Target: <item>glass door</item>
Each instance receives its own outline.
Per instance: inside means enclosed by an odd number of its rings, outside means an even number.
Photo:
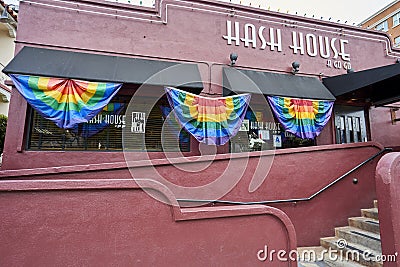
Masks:
[[[364,110],[362,107],[345,106],[341,106],[337,105],[339,106],[335,106],[335,121],[336,139],[336,143],[340,144],[344,143],[367,142],[367,137],[366,124]]]

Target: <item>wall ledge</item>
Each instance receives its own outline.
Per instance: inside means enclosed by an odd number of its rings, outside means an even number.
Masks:
[[[321,152],[335,150],[355,149],[359,148],[372,147],[381,150],[383,146],[375,142],[364,142],[366,143],[343,144],[326,145],[298,148],[292,148],[279,150],[259,151],[242,153],[209,155],[201,156],[194,156],[175,158],[149,159],[134,161],[118,162],[80,165],[62,166],[26,169],[6,170],[0,170],[0,179],[35,176],[40,175],[59,174],[74,173],[98,171],[120,170],[122,169],[143,167],[156,166],[161,166],[175,164],[195,163],[219,160],[224,160],[259,157],[271,157],[281,155],[314,152]],[[31,151],[26,151],[23,153],[33,157],[44,152]],[[67,152],[54,152],[54,156],[58,153],[69,153]],[[110,153],[122,155],[122,151],[118,153],[112,152]]]

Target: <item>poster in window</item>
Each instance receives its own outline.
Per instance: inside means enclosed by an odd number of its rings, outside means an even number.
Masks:
[[[259,130],[259,133],[258,134],[260,139],[265,140],[270,140],[270,134],[268,130]]]
[[[282,147],[282,140],[281,135],[273,135],[273,143],[274,147],[280,147],[278,148]]]
[[[256,112],[256,119],[258,122],[262,122],[263,120],[263,113],[261,112]]]
[[[239,131],[243,131],[248,132],[250,129],[250,124],[249,120],[246,119],[244,120],[243,121],[239,130]]]
[[[146,114],[142,112],[132,112],[132,121],[131,132],[134,133],[145,133],[145,126],[146,122],[145,120]]]

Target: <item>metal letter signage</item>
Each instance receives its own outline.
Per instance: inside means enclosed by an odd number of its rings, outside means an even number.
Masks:
[[[292,43],[285,46],[292,50],[293,54],[305,55],[306,54],[310,57],[320,57],[327,60],[326,66],[330,68],[338,68],[351,69],[350,58],[350,54],[346,52],[346,45],[350,42],[345,39],[331,38],[324,36],[316,35],[311,33],[305,34],[301,32],[292,31]],[[228,45],[234,44],[239,47],[243,43],[244,47],[258,48],[264,51],[268,45],[271,51],[282,52],[284,46],[282,43],[281,29],[267,28],[263,26],[257,27],[251,23],[247,23],[242,26],[239,22],[233,22],[227,19],[226,24],[226,35],[221,36],[226,40]],[[243,37],[241,39],[241,33]]]

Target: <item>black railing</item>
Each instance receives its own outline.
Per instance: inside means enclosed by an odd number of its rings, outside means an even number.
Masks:
[[[386,152],[392,151],[392,148],[385,148],[380,151],[362,162],[324,187],[310,196],[305,198],[304,198],[277,200],[258,201],[250,202],[231,201],[227,200],[217,200],[183,199],[177,199],[178,202],[202,203],[224,204],[243,205],[267,204],[283,203],[292,202],[298,202],[307,201],[311,200],[337,183],[345,178],[349,175],[377,157],[381,155]]]

